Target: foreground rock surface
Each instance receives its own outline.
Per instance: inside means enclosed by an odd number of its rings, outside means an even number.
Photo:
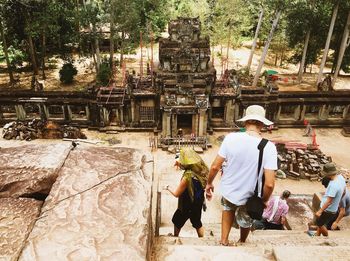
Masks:
[[[42,210],[41,217],[37,222],[31,234],[19,260],[25,261],[42,260],[146,260],[148,242],[150,233],[149,228],[151,189],[151,177],[153,169],[153,161],[134,149],[120,148],[116,149],[99,147],[80,146],[71,152],[59,174],[58,178],[49,195]]]
[[[58,172],[62,166],[69,153],[71,146],[69,143],[63,143],[61,144],[39,145],[32,144],[18,147],[1,148],[0,167],[0,198],[11,197],[29,196],[35,194],[48,194],[57,177]]]
[[[39,215],[42,202],[32,199],[26,199],[22,198],[18,199],[8,198],[2,198],[0,201],[0,258],[1,261],[8,261],[17,260],[20,253],[24,245],[25,240],[32,229],[36,219]]]

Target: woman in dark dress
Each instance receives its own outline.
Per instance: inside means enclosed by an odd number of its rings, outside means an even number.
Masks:
[[[204,189],[206,185],[209,171],[207,166],[199,155],[192,149],[188,148],[185,148],[180,150],[180,156],[178,162],[179,167],[184,170],[180,183],[173,192],[167,185],[165,189],[178,198],[178,207],[173,216],[172,221],[174,225],[174,235],[178,236],[181,230],[181,229],[189,218],[192,224],[192,225],[196,230],[199,238],[204,236],[204,229],[202,225],[201,218],[202,211],[204,200]]]

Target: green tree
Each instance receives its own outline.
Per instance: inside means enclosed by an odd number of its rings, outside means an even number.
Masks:
[[[302,81],[302,72],[305,72],[308,65],[315,63],[324,46],[326,40],[330,17],[332,10],[332,6],[329,1],[319,0],[301,0],[293,3],[288,11],[287,16],[286,37],[289,47],[293,49],[294,55],[289,60],[295,64],[300,63],[298,76],[298,80]]]
[[[14,78],[12,70],[8,53],[8,47],[6,38],[5,29],[2,22],[3,12],[3,6],[4,5],[0,4],[0,31],[2,43],[3,50],[6,62],[10,80],[10,85],[14,84]]]

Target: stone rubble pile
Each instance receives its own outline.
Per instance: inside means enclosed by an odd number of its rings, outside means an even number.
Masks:
[[[277,174],[277,177],[286,175],[286,177],[294,180],[307,179],[312,181],[316,181],[321,180],[322,177],[321,172],[322,166],[327,163],[332,161],[331,157],[325,155],[321,150],[317,149],[308,149],[306,145],[302,144],[298,146],[294,143],[292,147],[287,143],[280,143],[276,144],[278,153],[278,162],[279,170]]]
[[[29,121],[15,121],[8,123],[3,127],[2,136],[4,139],[9,140],[13,139],[18,140],[24,140],[29,141],[35,139],[60,139],[64,138],[77,139],[86,139],[85,133],[84,135],[79,128],[65,125],[61,126],[57,124],[50,121],[47,122],[36,119]]]

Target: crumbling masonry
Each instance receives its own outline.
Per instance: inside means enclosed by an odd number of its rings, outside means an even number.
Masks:
[[[59,123],[72,124],[103,130],[126,130],[153,131],[160,132],[162,138],[169,139],[176,138],[179,134],[197,139],[202,138],[214,130],[225,129],[229,130],[236,126],[235,121],[243,116],[246,107],[252,104],[262,105],[267,110],[267,117],[281,127],[303,126],[303,120],[307,119],[313,126],[324,126],[343,127],[350,126],[350,91],[320,91],[308,92],[302,91],[282,92],[272,86],[262,86],[255,88],[245,85],[233,71],[227,71],[222,79],[217,79],[216,72],[210,60],[210,42],[208,37],[201,36],[201,28],[200,21],[196,18],[180,18],[170,22],[168,27],[169,37],[159,40],[159,66],[142,77],[130,74],[126,75],[124,84],[110,88],[94,88],[89,91],[80,92],[24,91],[14,90],[10,92],[0,91],[0,124],[15,120],[30,120],[34,118],[39,118],[43,120],[53,120]],[[181,128],[183,133],[178,133]]]

